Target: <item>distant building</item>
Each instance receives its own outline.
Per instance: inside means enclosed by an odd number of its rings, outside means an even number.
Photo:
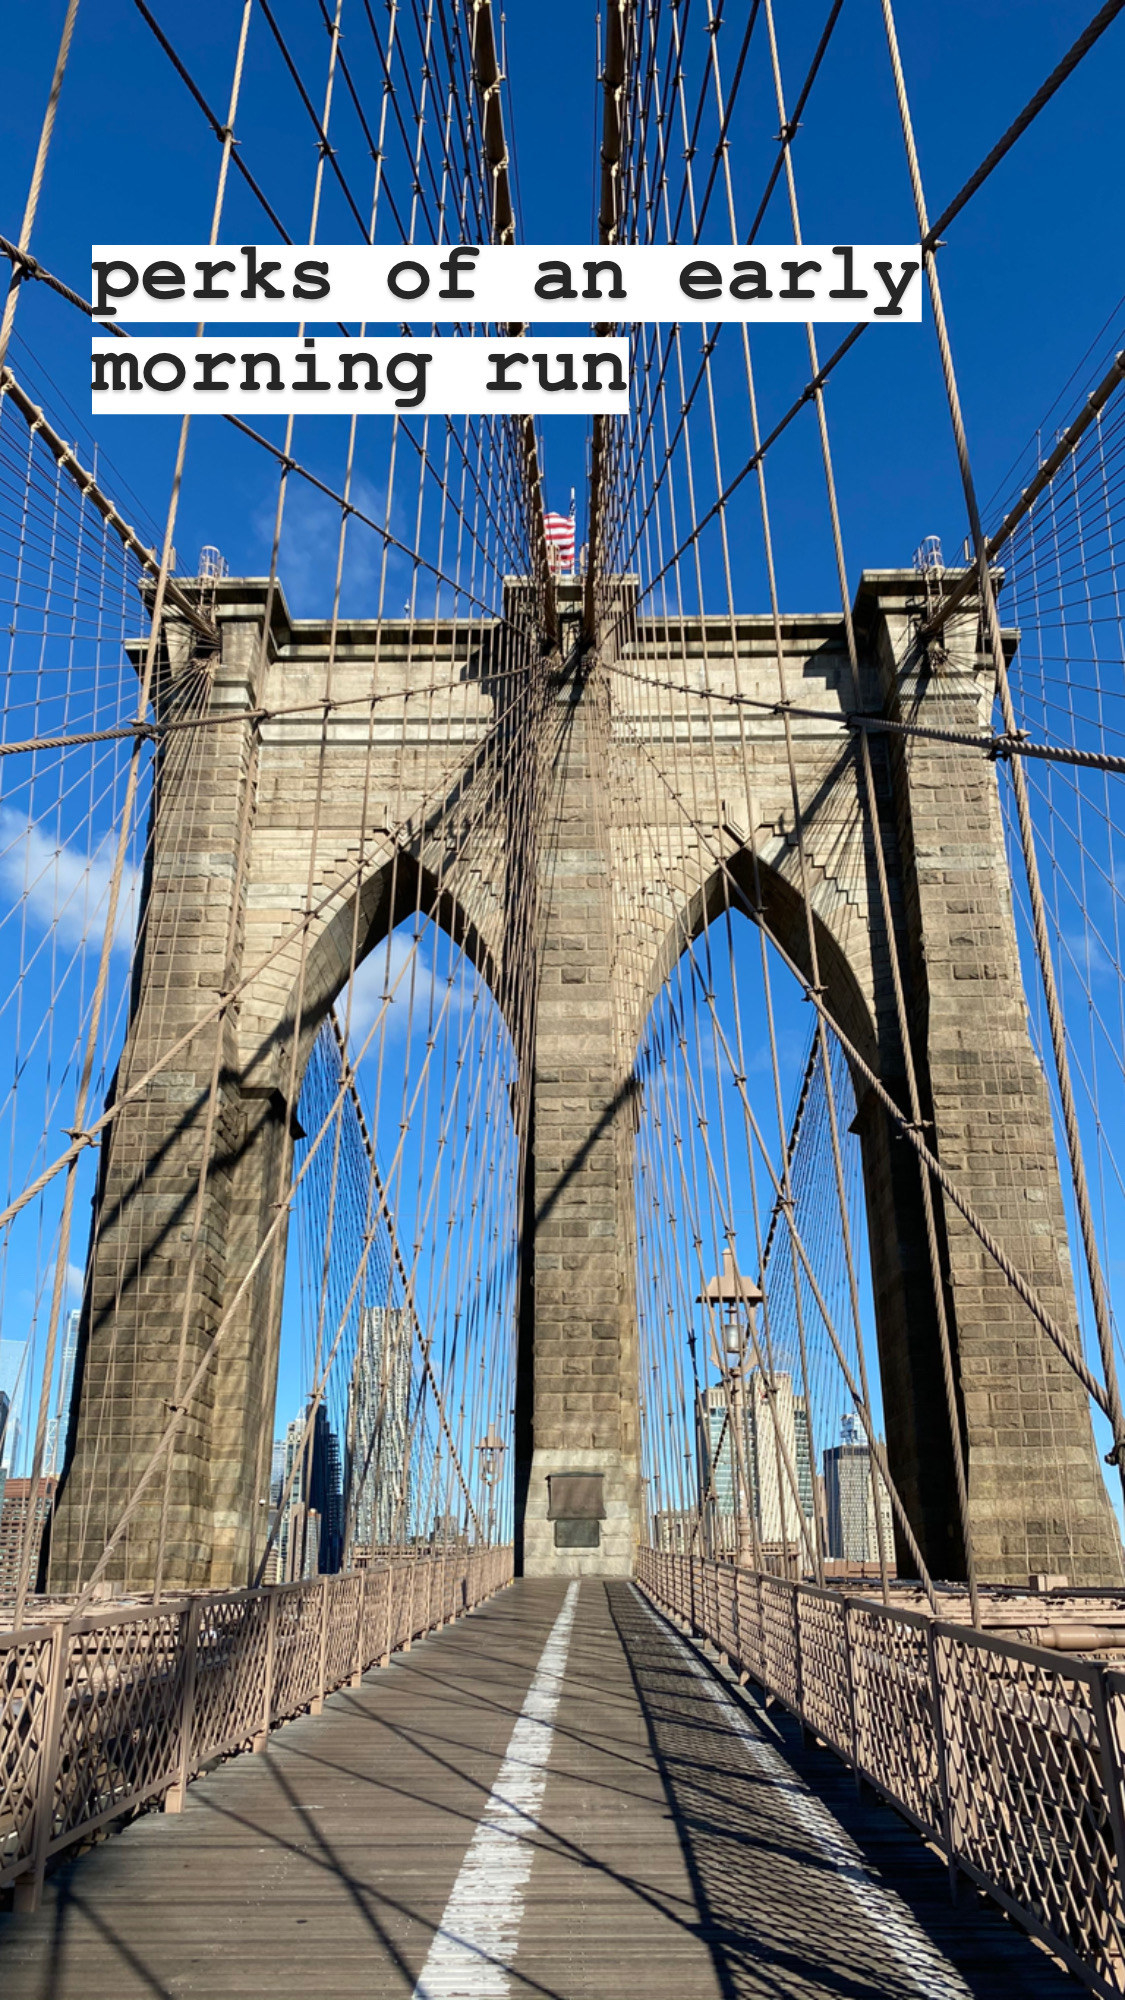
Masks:
[[[288,1582],[339,1571],[343,1556],[343,1502],[339,1442],[322,1403],[317,1406],[310,1443],[302,1450],[307,1418],[298,1416],[288,1426],[282,1448],[281,1474],[278,1480],[278,1501],[286,1499],[277,1537],[276,1580]]]
[[[815,1511],[814,1490],[814,1472],[807,1405],[803,1396],[793,1395],[794,1450],[796,1479],[802,1513],[806,1519],[811,1521]]]
[[[282,1447],[282,1467],[277,1501],[285,1500],[277,1538],[277,1581],[291,1581],[303,1575],[304,1553],[304,1521],[303,1472],[295,1469],[304,1433],[304,1419],[299,1417],[288,1424]]]
[[[314,1422],[308,1498],[310,1512],[318,1517],[317,1541],[319,1553],[316,1571],[321,1574],[334,1574],[340,1570],[343,1558],[344,1518],[341,1451],[337,1434],[330,1424],[323,1403],[319,1403]]]
[[[21,1438],[20,1401],[26,1390],[26,1361],[28,1350],[27,1341],[0,1338],[0,1391],[7,1399],[9,1405],[3,1450],[0,1454],[0,1461],[11,1474],[17,1464]]]
[[[78,1308],[69,1311],[66,1319],[54,1415],[48,1419],[43,1466],[44,1473],[50,1477],[58,1475],[62,1468],[62,1459],[66,1446],[81,1314]]]
[[[803,1397],[795,1395],[790,1373],[776,1370],[771,1378],[755,1367],[749,1371],[746,1388],[747,1418],[750,1440],[750,1475],[759,1538],[766,1546],[802,1541],[802,1518],[811,1530],[813,1511],[813,1484],[809,1454],[807,1409]],[[788,1468],[792,1467],[797,1489],[795,1500]]]
[[[656,1512],[653,1523],[654,1541],[656,1549],[678,1553],[691,1553],[696,1521],[694,1511],[683,1509],[667,1509]]]
[[[870,1449],[860,1419],[854,1413],[843,1416],[841,1442],[824,1450],[824,1473],[828,1556],[851,1562],[870,1562],[878,1559],[878,1535],[876,1529],[875,1497],[872,1488]],[[893,1512],[884,1484],[879,1480],[879,1501],[886,1554],[893,1559]]]
[[[463,1524],[457,1516],[449,1512],[442,1512],[434,1516],[430,1541],[434,1547],[466,1546],[468,1540]]]
[[[346,1495],[351,1518],[353,1547],[365,1550],[406,1539],[411,1514],[409,1471],[409,1417],[413,1364],[413,1319],[409,1309],[400,1307],[368,1307],[363,1310],[349,1391],[346,1438]]]
[[[756,1367],[747,1372],[743,1397],[746,1428],[743,1460],[758,1539],[763,1545],[795,1544],[803,1539],[802,1517],[812,1535],[814,1492],[807,1407],[803,1397],[794,1393],[791,1374],[778,1370],[770,1377]],[[700,1499],[714,1552],[734,1550],[732,1526],[736,1513],[737,1457],[729,1416],[730,1400],[725,1386],[709,1388],[697,1413],[697,1459]],[[798,1497],[795,1501],[786,1458],[795,1478]]]
[[[9,1477],[4,1484],[0,1515],[0,1591],[14,1590],[17,1586],[21,1544],[28,1516],[31,1479]],[[39,1551],[57,1483],[54,1478],[41,1478],[38,1484],[32,1524],[29,1575],[34,1589],[38,1569]]]
[[[736,1508],[736,1466],[733,1434],[729,1420],[730,1402],[724,1386],[716,1385],[705,1391],[701,1408],[697,1409],[697,1468],[700,1506],[722,1519],[735,1516]]]

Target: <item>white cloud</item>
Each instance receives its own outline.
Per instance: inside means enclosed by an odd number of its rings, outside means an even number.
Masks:
[[[324,617],[331,613],[340,531],[340,506],[298,478],[288,483],[277,571],[292,615]],[[371,616],[375,608],[384,546],[381,536],[353,517],[348,524],[341,581],[341,616]],[[385,495],[363,477],[354,477],[350,492],[352,504],[372,521],[384,522]],[[254,514],[252,525],[257,544],[264,552],[263,568],[268,566],[275,525],[275,502],[271,500]],[[393,590],[389,585],[388,615],[396,615]]]
[[[1092,927],[1087,925],[1082,930],[1064,931],[1062,937],[1064,949],[1087,988],[1096,981],[1119,977],[1119,969],[1114,963]]]
[[[117,829],[109,829],[91,852],[60,839],[40,823],[30,821],[7,806],[0,809],[0,885],[7,894],[12,908],[24,902],[32,920],[46,929],[54,928],[65,945],[100,946],[107,913],[118,838]],[[124,868],[114,930],[114,949],[130,950],[135,930],[141,872],[127,861]]]
[[[385,940],[373,950],[357,969],[351,982],[350,1035],[353,1049],[358,1050],[379,1015],[385,991],[394,990],[388,1006],[388,1032],[393,1013],[405,1014],[409,991],[409,973],[404,971],[410,956],[412,941],[408,935],[400,931],[391,935],[389,946]],[[349,994],[346,987],[336,1002],[336,1012],[342,1026],[347,1015]]]
[[[377,946],[357,969],[351,984],[350,1038],[353,1054],[358,1051],[383,1008],[384,992],[391,992],[386,1011],[386,1039],[401,1039],[412,1033],[426,1035],[432,1014],[436,1022],[447,999],[450,946],[442,939],[440,969],[435,968],[430,948],[432,932],[415,946],[412,930],[401,928]],[[455,980],[442,1023],[451,1028],[471,1008],[478,977],[470,964],[454,956]],[[343,1027],[348,1001],[347,987],[336,1001],[336,1014]],[[369,1054],[376,1054],[382,1030],[373,1039]]]

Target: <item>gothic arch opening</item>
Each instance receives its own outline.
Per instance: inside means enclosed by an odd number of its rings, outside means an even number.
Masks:
[[[642,1416],[648,1525],[657,1545],[737,1554],[740,1495],[753,1526],[743,1526],[743,1557],[762,1560],[878,1564],[875,1500],[858,1523],[841,1525],[836,1476],[843,1446],[850,1465],[861,1399],[883,1432],[861,1152],[851,1075],[834,1037],[825,1072],[814,1020],[798,983],[770,946],[763,966],[761,930],[739,907],[736,882],[714,879],[667,950],[668,971],[652,1002],[638,1046],[634,1168]],[[736,1288],[763,1292],[753,1311],[706,1301],[734,1272]],[[790,914],[770,871],[761,869],[762,906]],[[723,1341],[737,1322],[742,1346],[733,1376]],[[843,1203],[837,1194],[830,1110],[839,1130]],[[882,1493],[878,1528],[890,1556],[894,1540]],[[795,1250],[786,1215],[791,1213],[806,1264]],[[854,1015],[859,1003],[853,976],[847,998]],[[831,962],[839,982],[841,955],[837,946]]]
[[[278,1324],[278,1377],[270,1498],[280,1513],[275,1569],[283,1578],[365,1559],[385,1544],[489,1540],[510,1532],[512,1375],[516,1304],[519,1158],[516,1051],[494,990],[495,962],[470,918],[429,873],[401,854],[326,926],[306,973],[301,1088],[290,1142],[292,1175],[299,1183],[292,1207]],[[295,1463],[314,1391],[320,1404],[303,1465]],[[335,1121],[331,1137],[314,1153],[325,1120]]]

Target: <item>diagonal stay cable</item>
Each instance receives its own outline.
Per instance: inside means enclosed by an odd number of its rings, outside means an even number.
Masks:
[[[215,136],[222,145],[228,138],[227,129],[207,101],[161,27],[143,0],[133,0],[135,5],[206,118]],[[243,161],[235,145],[231,146],[230,159],[286,244],[293,241],[252,174]],[[42,276],[42,272],[34,272],[34,276]]]
[[[257,0],[266,19],[293,82],[316,133],[319,150],[331,168],[364,240],[369,240],[368,225],[357,204],[318,114],[311,100],[286,41],[267,0]],[[136,4],[141,5],[143,0],[136,0]]]
[[[927,1145],[924,1139],[832,1014],[822,996],[751,901],[731,872],[729,861],[717,847],[711,830],[691,818],[671,783],[638,739],[634,739],[659,779],[690,820],[702,848],[726,882],[732,900],[753,925],[760,926],[809,1001],[838,1040],[854,1069],[866,1080],[902,1135],[907,1139],[1022,1300],[1104,1414],[1111,1417],[1110,1398],[1068,1336],[973,1208],[967,1197]],[[1125,1451],[1125,1435],[1115,1439],[1115,1452]]]
[[[1124,8],[1125,0],[1108,0],[947,206],[923,240],[923,249],[940,248],[939,234],[959,214]],[[850,351],[871,322],[861,322],[849,332],[756,450],[734,476],[670,558],[639,593],[638,602],[650,595],[658,582],[678,563],[694,544],[704,527],[715,517],[809,401],[813,400],[845,355]],[[686,402],[684,417],[704,379],[705,365],[700,368]],[[627,568],[631,548],[623,560]]]
[[[790,702],[783,710],[792,717],[850,730],[922,738],[978,750],[993,759],[1026,758],[1125,775],[1125,756],[1078,748],[1072,745],[1035,742],[1022,731],[970,732],[904,721],[885,716],[846,710],[836,714]],[[642,684],[685,695],[776,715],[783,711],[777,700],[718,689],[711,685],[701,687],[644,674],[616,660],[607,664],[610,672]]]

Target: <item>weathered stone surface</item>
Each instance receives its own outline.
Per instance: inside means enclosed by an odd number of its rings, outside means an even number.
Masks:
[[[219,588],[222,656],[211,686],[212,707],[277,710],[331,696],[354,703],[328,717],[295,715],[201,731],[179,763],[169,755],[155,821],[147,935],[119,1091],[256,966],[238,1001],[119,1117],[103,1152],[101,1216],[84,1319],[81,1398],[54,1542],[52,1581],[64,1586],[90,1567],[165,1422],[168,1407],[225,1314],[229,1326],[163,1479],[138,1511],[116,1574],[149,1581],[162,1531],[168,1585],[244,1582],[263,1535],[285,1237],[247,1277],[287,1184],[291,1147],[285,1108],[323,1014],[360,958],[443,877],[442,915],[499,993],[532,1074],[517,1396],[517,1492],[524,1563],[535,1572],[626,1571],[638,1525],[637,1363],[633,1284],[632,1059],[651,1000],[689,938],[727,893],[754,904],[798,967],[811,969],[770,620],[635,620],[621,664],[712,696],[652,692],[646,682],[599,675],[559,682],[540,770],[513,776],[498,625],[342,624],[332,660],[326,626],[291,623],[279,594],[264,637],[265,584],[229,580]],[[1028,1037],[993,767],[982,757],[936,743],[874,739],[871,751],[920,1089],[938,1154],[1063,1326],[1075,1326],[1075,1307],[1047,1091]],[[1117,1579],[1121,1556],[1081,1390],[955,1210],[938,1197],[938,1222],[969,1462],[974,1539],[982,1575],[1002,1581],[1060,1570],[1079,1583]],[[841,709],[851,705],[839,618],[783,620],[796,764],[819,971],[832,1012],[863,1055],[905,1103],[891,962]],[[890,1462],[931,1569],[951,1576],[963,1568],[918,1175],[890,1119],[861,1088],[860,1121]],[[856,605],[863,705],[976,730],[990,698],[970,616],[950,629],[942,672],[923,671],[910,655],[918,579],[898,572],[865,576]],[[602,1471],[607,1511],[598,1551],[558,1550],[546,1515],[549,1472]],[[714,694],[743,694],[760,707],[725,706]],[[534,1043],[525,1010],[535,985]]]

